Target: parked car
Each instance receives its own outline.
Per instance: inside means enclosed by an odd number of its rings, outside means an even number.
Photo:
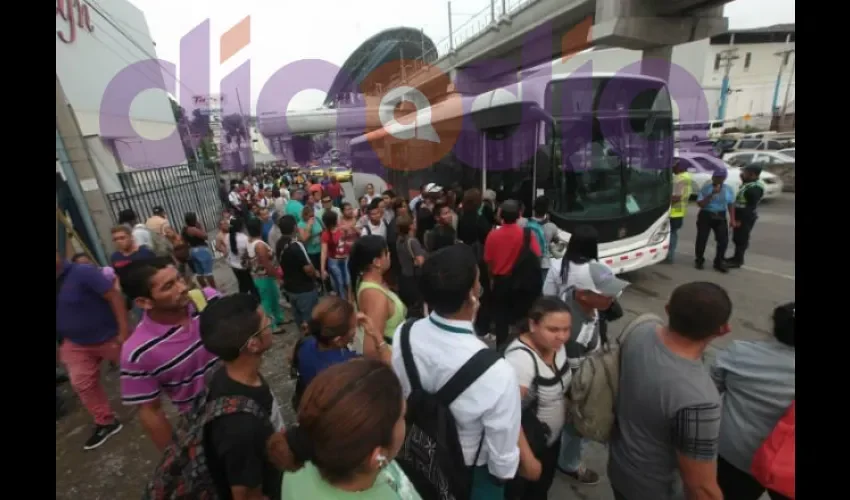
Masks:
[[[704,140],[695,142],[684,141],[678,144],[677,147],[679,151],[709,154],[714,156],[718,156],[718,152],[719,150],[717,145],[718,141],[713,139]]]
[[[793,147],[784,149],[778,151],[778,153],[795,159],[795,149],[796,148]]]
[[[786,147],[785,143],[768,138],[743,138],[733,141],[722,141],[719,150],[722,159],[729,153],[742,150],[754,150],[763,151],[772,150],[777,151]]]
[[[795,157],[782,153],[781,150],[775,151],[743,150],[727,154],[724,158],[728,163],[734,166],[741,166],[750,163],[758,163],[768,165],[772,165],[791,164],[795,163]]]
[[[726,169],[728,173],[725,184],[731,187],[736,193],[742,183],[740,176],[741,172],[740,168],[731,165],[720,159],[709,154],[702,153],[680,152],[675,156],[679,161],[684,161],[691,176],[693,197],[704,186],[711,181],[712,174],[720,169]],[[778,176],[769,172],[763,171],[760,177],[765,187],[764,199],[768,200],[778,197],[783,189],[783,182]]]

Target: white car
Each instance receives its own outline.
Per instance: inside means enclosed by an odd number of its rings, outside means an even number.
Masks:
[[[728,173],[725,184],[729,186],[737,193],[742,183],[740,176],[741,172],[740,168],[731,166],[723,160],[708,154],[701,153],[681,152],[675,156],[680,161],[685,161],[692,180],[692,192],[695,196],[702,187],[711,182],[712,173],[720,169],[726,169]],[[782,193],[783,183],[779,177],[769,172],[762,171],[760,178],[765,187],[764,199],[769,200],[777,197]]]
[[[756,163],[769,165],[794,164],[796,159],[793,156],[787,155],[779,151],[766,151],[744,150],[730,153],[724,156],[724,160],[733,165],[739,166],[751,163]]]
[[[795,159],[795,148],[786,148],[788,149],[783,149],[778,151],[779,154],[784,154],[782,155],[788,156]]]

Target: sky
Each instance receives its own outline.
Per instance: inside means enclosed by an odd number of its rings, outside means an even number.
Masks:
[[[179,65],[180,38],[208,18],[211,24],[211,79],[215,82],[246,61],[251,60],[251,94],[250,99],[253,114],[262,85],[279,69],[292,62],[305,59],[321,59],[339,66],[364,40],[385,29],[402,26],[422,29],[439,48],[449,33],[447,4],[444,0],[187,0],[129,0],[145,13],[150,32],[155,43],[158,57]],[[725,14],[729,19],[731,29],[741,29],[795,22],[795,0],[735,0],[725,6]],[[251,16],[251,43],[222,64],[218,64],[218,40],[221,35],[247,16]],[[473,29],[475,24],[487,18],[490,0],[452,0],[452,21],[454,30]],[[287,109],[313,109],[321,106],[325,94],[318,90],[305,90],[295,96]],[[506,0],[509,7],[525,0]],[[214,94],[218,85],[214,83],[211,88]],[[497,0],[497,13],[501,3]]]

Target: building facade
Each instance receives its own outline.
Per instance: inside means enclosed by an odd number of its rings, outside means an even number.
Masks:
[[[130,169],[151,168],[187,162],[169,99],[166,91],[146,89],[165,88],[165,76],[172,77],[175,70],[164,68],[157,60],[155,45],[150,35],[144,13],[127,0],[103,0],[90,4],[82,0],[57,0],[56,15],[56,73],[90,152],[102,189],[107,193],[120,192],[119,174]]]

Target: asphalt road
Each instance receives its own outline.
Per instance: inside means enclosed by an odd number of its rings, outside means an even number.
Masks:
[[[622,304],[627,314],[619,323],[624,325],[639,313],[652,312],[663,316],[666,300],[677,285],[688,281],[705,280],[716,282],[728,290],[734,303],[731,334],[714,342],[707,359],[733,339],[759,339],[770,335],[770,314],[776,305],[793,299],[795,295],[794,260],[795,202],[793,194],[787,194],[777,201],[765,203],[761,208],[761,218],[755,228],[746,267],[723,275],[708,268],[701,271],[692,267],[695,208],[692,208],[680,238],[678,260],[672,265],[661,264],[623,276],[632,283],[623,295]],[[56,423],[56,500],[108,500],[137,498],[159,457],[140,427],[133,411],[119,402],[117,372],[105,369],[105,383],[114,408],[125,425],[124,430],[96,450],[85,452],[80,448],[91,431],[91,421],[66,384],[61,390],[72,408],[71,414]],[[294,386],[288,375],[287,360],[297,334],[293,331],[275,338],[275,343],[264,359],[263,372],[284,407],[285,417],[289,424],[295,419],[289,402]],[[614,500],[604,475],[601,485],[579,489],[557,473],[549,499]],[[601,473],[605,472],[607,454],[604,445],[590,444],[585,453],[586,465]],[[216,278],[226,293],[237,288],[231,271],[219,263],[216,267]],[[355,178],[354,189],[359,196],[365,189],[365,184],[376,179]],[[713,243],[709,243],[707,255],[713,256]],[[383,186],[376,183],[376,191],[380,192]],[[618,332],[616,323],[612,331]]]

